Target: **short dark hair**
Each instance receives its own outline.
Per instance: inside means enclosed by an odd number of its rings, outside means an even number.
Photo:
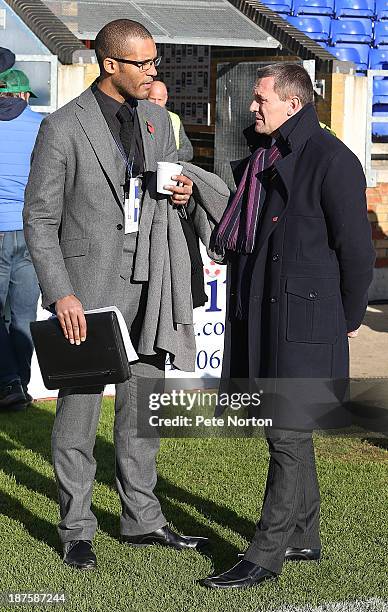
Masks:
[[[127,19],[119,19],[110,22],[103,27],[98,33],[95,40],[95,53],[101,70],[103,70],[103,61],[108,57],[122,57],[123,49],[123,45],[130,39],[153,39],[151,34],[141,23]]]
[[[271,64],[257,70],[257,81],[267,77],[274,77],[274,90],[278,95],[281,100],[285,100],[290,97],[297,96],[303,106],[308,103],[314,101],[314,93],[311,79],[307,71],[299,64],[289,63],[288,62]]]

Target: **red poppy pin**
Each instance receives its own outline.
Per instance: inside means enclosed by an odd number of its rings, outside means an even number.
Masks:
[[[155,129],[153,125],[147,120],[145,121],[147,129],[152,139],[154,138]]]

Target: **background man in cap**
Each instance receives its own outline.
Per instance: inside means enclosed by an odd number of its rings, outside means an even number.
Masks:
[[[43,117],[30,109],[28,102],[30,96],[36,97],[31,91],[28,77],[20,70],[9,69],[0,74],[0,344],[2,349],[0,353],[0,408],[9,407],[16,409],[24,407],[33,398],[27,393],[33,348],[28,324],[35,319],[39,294],[38,281],[24,239],[22,213],[24,202],[24,191],[28,178],[31,154],[40,124]],[[0,49],[0,64],[2,68],[12,66],[15,57],[10,51]],[[10,324],[6,326],[4,318],[6,302],[10,311]]]

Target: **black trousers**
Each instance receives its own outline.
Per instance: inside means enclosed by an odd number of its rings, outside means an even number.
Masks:
[[[266,436],[269,447],[270,459],[264,499],[261,516],[253,539],[243,558],[279,574],[282,568],[285,551],[288,546],[303,548],[320,548],[319,523],[320,500],[319,487],[316,470],[312,433],[266,428]]]

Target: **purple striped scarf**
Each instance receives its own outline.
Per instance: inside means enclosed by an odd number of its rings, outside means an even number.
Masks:
[[[214,243],[217,247],[248,254],[253,251],[257,230],[260,211],[265,199],[267,181],[263,181],[264,176],[263,172],[271,167],[281,154],[275,143],[270,149],[259,148],[252,156],[246,168],[236,193],[225,211],[215,234]],[[274,172],[264,174],[270,182],[273,178]]]

